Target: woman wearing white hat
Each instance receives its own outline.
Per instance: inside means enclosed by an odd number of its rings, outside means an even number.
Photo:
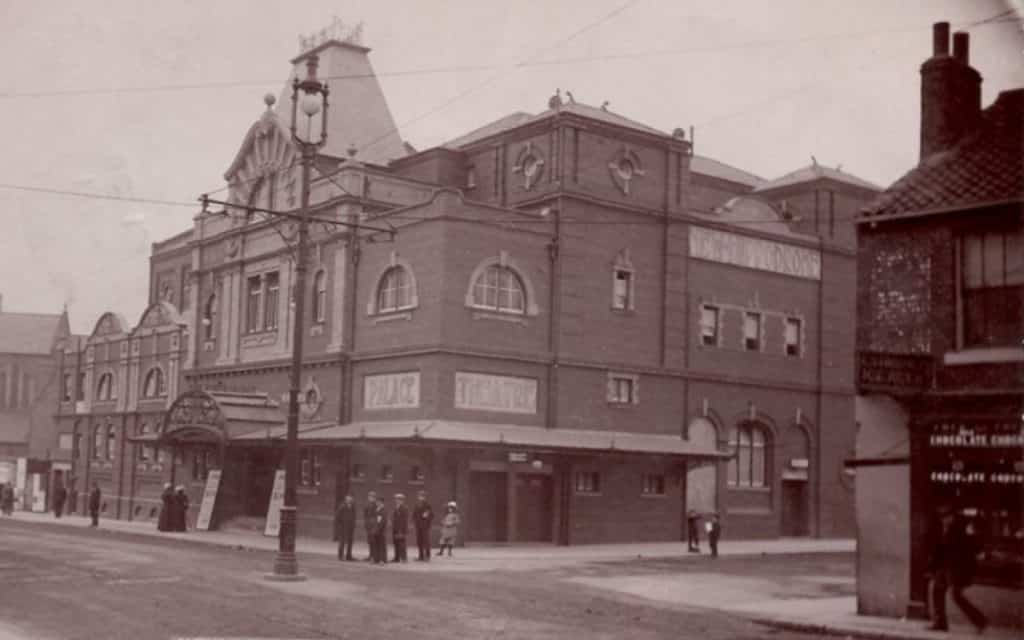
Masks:
[[[441,521],[441,530],[440,547],[436,555],[441,557],[447,545],[449,558],[452,556],[452,550],[456,540],[460,521],[460,517],[457,508],[456,502],[452,501],[447,503],[446,512]]]

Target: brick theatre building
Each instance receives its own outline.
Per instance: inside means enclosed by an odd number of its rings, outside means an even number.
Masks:
[[[435,506],[456,499],[463,513],[462,539],[469,542],[551,542],[561,544],[681,539],[688,509],[721,513],[726,537],[844,536],[853,534],[853,491],[841,463],[853,449],[855,252],[847,237],[827,233],[828,192],[833,191],[832,216],[846,224],[876,191],[847,173],[809,169],[779,185],[698,155],[680,128],[671,135],[603,109],[554,96],[539,114],[514,113],[441,146],[417,152],[400,139],[363,45],[345,38],[323,42],[292,61],[297,75],[317,55],[321,77],[352,75],[331,105],[331,131],[313,174],[312,209],[318,218],[360,223],[394,233],[313,223],[303,360],[299,508],[300,535],[331,536],[333,507],[345,494],[429,492]],[[76,474],[105,486],[107,514],[123,518],[155,518],[162,482],[185,484],[197,502],[209,469],[223,470],[213,525],[261,527],[282,455],[291,340],[294,225],[246,208],[294,210],[301,184],[288,132],[290,93],[283,93],[249,129],[225,175],[228,206],[198,213],[191,228],[152,247],[149,307],[133,327],[112,315],[102,317],[79,358],[92,397],[80,411],[61,411],[63,428],[77,435]],[[797,218],[785,212],[784,198],[820,202]]]

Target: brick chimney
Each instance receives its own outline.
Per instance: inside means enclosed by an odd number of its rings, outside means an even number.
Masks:
[[[953,33],[953,52],[950,56],[949,23],[940,22],[933,25],[933,55],[921,65],[921,110],[920,159],[923,160],[934,153],[949,149],[978,125],[981,111],[981,75],[969,65],[969,34],[965,32]]]

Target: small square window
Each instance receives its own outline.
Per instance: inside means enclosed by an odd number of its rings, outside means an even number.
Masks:
[[[575,492],[583,494],[596,494],[600,493],[600,474],[596,472],[591,472],[577,472],[575,475]]]
[[[665,495],[665,476],[660,474],[643,474],[642,479],[642,495]]]
[[[614,309],[621,310],[633,309],[633,288],[634,280],[632,271],[624,269],[615,269],[613,281],[613,296],[612,305]]]
[[[621,375],[611,374],[608,379],[607,402],[615,404],[638,404],[638,395],[637,391],[638,381],[636,376],[628,375]]]
[[[425,480],[425,474],[421,466],[417,465],[413,465],[410,470],[410,482],[415,483],[423,483]]]
[[[383,465],[380,467],[380,471],[379,480],[382,482],[392,482],[394,479],[394,473],[393,469],[391,465]]]
[[[705,305],[701,307],[700,325],[701,333],[701,344],[705,346],[717,346],[719,334],[719,308]]]
[[[801,351],[802,331],[802,323],[800,319],[794,318],[787,318],[785,321],[785,350],[787,356],[799,356]]]
[[[350,476],[350,480],[361,481],[365,480],[366,476],[366,472],[365,468],[363,464],[356,463],[351,465]]]
[[[744,345],[746,350],[751,351],[760,351],[761,347],[761,331],[762,317],[760,313],[752,312],[746,312],[744,315]]]

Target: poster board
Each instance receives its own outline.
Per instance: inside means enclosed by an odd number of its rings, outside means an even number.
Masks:
[[[278,536],[280,529],[280,511],[284,503],[285,470],[278,469],[275,474],[273,487],[269,503],[264,534],[266,536]]]
[[[203,494],[199,513],[196,521],[195,530],[208,531],[221,479],[222,472],[218,469],[214,469],[209,472]]]

